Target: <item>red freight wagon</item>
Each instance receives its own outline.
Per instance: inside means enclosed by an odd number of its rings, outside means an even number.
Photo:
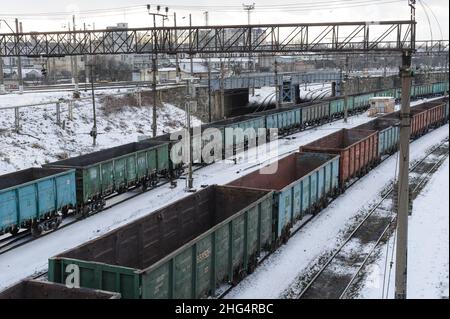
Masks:
[[[430,128],[438,126],[443,123],[445,122],[445,109],[446,105],[444,101],[438,102],[434,101],[432,102],[428,102],[415,107],[416,108],[422,110],[426,110],[427,114],[427,128]]]
[[[340,189],[343,191],[347,182],[354,177],[361,176],[379,161],[378,150],[378,132],[369,130],[344,129],[324,137],[300,148],[300,152],[315,152],[336,154],[340,154],[340,168],[339,173]]]
[[[426,109],[422,109],[418,107],[414,107],[410,109],[410,114],[411,122],[410,120],[411,130],[411,138],[416,138],[422,135],[426,132],[428,128],[427,111]],[[400,119],[399,116],[399,112],[395,112],[388,115],[384,116],[384,118],[393,118]]]

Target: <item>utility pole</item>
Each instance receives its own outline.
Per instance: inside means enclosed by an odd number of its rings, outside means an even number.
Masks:
[[[0,94],[5,94],[6,92],[5,86],[4,83],[4,78],[3,63],[3,59],[4,58],[0,57]],[[13,35],[15,32],[11,27],[6,20],[2,19],[0,19],[0,23],[2,20],[11,31]],[[10,59],[11,75],[12,73],[12,58],[10,58]],[[18,48],[15,49],[18,50]]]
[[[157,44],[156,21],[156,16],[161,16],[163,19],[163,25],[166,18],[167,20],[167,15],[169,8],[165,7],[166,14],[159,13],[161,6],[159,5],[156,6],[158,13],[150,13],[151,5],[147,3],[148,14],[153,16],[153,24],[154,30],[153,47],[154,51],[152,55],[152,67],[153,79],[152,83],[153,97],[153,101],[152,124],[152,136],[155,137],[157,136],[157,89],[156,91],[157,81],[158,64],[157,61]]]
[[[225,115],[225,99],[224,94],[225,96],[224,79],[225,74],[224,67],[224,63],[221,57],[220,59],[220,82],[219,80],[220,88],[220,98],[221,100],[220,105],[221,107],[220,114],[221,120]]]
[[[90,135],[93,139],[93,146],[96,146],[97,130],[96,114],[95,97],[94,78],[94,71],[93,73],[94,64],[92,60],[91,63],[90,68],[91,88],[92,101],[93,109],[93,127],[90,133]]]
[[[208,122],[211,122],[212,120],[211,107],[211,72],[210,57],[209,54],[207,58],[208,78]],[[208,26],[209,24],[209,12],[207,11],[204,12],[205,18],[205,26]]]
[[[88,77],[87,66],[87,60],[88,56],[86,55],[84,55],[84,66],[85,82],[85,93],[87,90]],[[85,32],[86,30],[86,23],[83,23],[83,28]]]
[[[187,139],[188,147],[187,145],[188,155],[188,175],[186,181],[186,191],[192,191],[193,187],[193,170],[192,166],[193,159],[192,142],[193,136],[191,136],[191,109],[195,104],[195,99],[196,95],[194,83],[194,78],[192,77],[186,81],[187,91],[186,101],[185,106],[186,104],[186,111],[187,133]]]
[[[448,67],[449,59],[448,61],[449,55],[447,52],[446,57],[445,64],[445,68],[446,80],[449,81],[449,74],[448,70],[449,71]],[[444,94],[446,97],[448,94],[448,90],[446,90]]]
[[[190,74],[192,78],[194,76],[193,63],[193,59],[192,54],[189,55],[190,59]],[[190,13],[189,15],[189,26],[191,29],[192,25],[192,18]],[[189,43],[192,43],[192,33],[190,29],[189,36]]]
[[[400,117],[400,145],[399,168],[398,176],[397,217],[397,235],[396,258],[395,287],[395,299],[406,299],[407,295],[407,259],[408,235],[409,197],[409,144],[411,128],[410,125],[410,96],[412,72],[411,71],[411,52],[405,50],[402,54],[402,66],[400,70],[400,74],[402,83],[402,91]],[[409,4],[411,8],[411,20],[415,22],[415,0],[410,0]]]
[[[72,58],[73,60],[73,66],[74,90],[74,97],[78,97],[79,95],[79,86],[78,69],[77,56],[73,56]],[[73,36],[74,46],[76,42],[76,36],[75,32],[76,30],[75,19],[75,15],[73,15],[72,18],[73,29],[74,33]]]
[[[3,61],[3,59],[1,56],[0,59],[0,94],[4,94],[6,93],[5,89],[4,80]]]
[[[18,77],[19,87],[19,94],[22,94],[23,92],[24,87],[22,71],[22,62],[21,57],[22,56],[18,55],[17,60]],[[15,19],[17,38],[17,43],[19,43],[19,38],[18,34],[22,32],[22,25],[21,21],[20,24],[17,18]],[[19,52],[17,47],[17,49],[16,48],[18,54]]]
[[[344,92],[344,123],[347,123],[348,121],[348,96],[347,89],[348,73],[349,58],[347,54],[346,56],[345,63],[345,71],[344,80],[342,84],[341,85],[341,90],[345,91]]]
[[[247,5],[243,4],[243,8],[246,12],[247,10],[247,15],[248,25],[252,24],[251,23],[251,13],[255,8],[255,3],[254,3],[250,5]],[[254,73],[254,64],[252,60],[252,54],[250,50],[248,57],[249,56],[248,62],[249,74],[249,80],[250,78],[250,73]],[[250,30],[249,37],[249,44],[251,47],[253,38],[252,35],[252,30]],[[251,93],[253,97],[255,94],[254,80],[251,89]]]
[[[180,73],[179,61],[178,57],[178,53],[175,53],[175,57],[176,71],[176,80],[177,84],[179,82],[181,78]],[[174,25],[175,29],[177,26],[176,17],[176,13],[174,13]],[[179,38],[178,37],[177,34],[177,30],[176,28],[175,30],[175,39]]]
[[[279,89],[278,72],[278,63],[275,55],[274,58],[274,75],[275,87],[276,109],[279,109],[280,107],[279,95],[280,95]]]
[[[157,58],[155,53],[152,59],[153,82],[152,80],[152,83],[153,98],[152,127],[152,136],[155,137],[157,136],[157,84],[156,86],[157,80]]]

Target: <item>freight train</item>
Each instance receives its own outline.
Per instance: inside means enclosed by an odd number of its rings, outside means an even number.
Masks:
[[[290,238],[293,226],[308,214],[317,214],[348,187],[350,183],[368,172],[396,149],[399,143],[398,127],[400,120],[399,111],[352,129],[338,131],[301,147],[299,151],[269,165],[277,168],[274,174],[267,174],[266,170],[255,171],[224,186],[212,185],[100,237],[49,259],[48,280],[57,283],[64,283],[72,274],[73,269],[77,268],[81,287],[120,293],[123,298],[205,298],[218,296],[254,270],[261,258],[276,249]],[[413,108],[411,122],[417,138],[433,128],[448,122],[448,99],[444,98],[434,102],[427,102]]]
[[[40,168],[34,168],[0,176],[0,235],[6,233],[16,234],[21,228],[30,229],[33,236],[39,236],[42,232],[58,228],[63,218],[69,214],[79,214],[83,216],[100,211],[104,208],[107,198],[127,191],[134,187],[140,187],[144,190],[157,186],[160,179],[170,180],[179,176],[183,171],[183,163],[173,163],[170,156],[178,141],[172,139],[170,133],[155,138],[119,146],[92,153],[47,164]],[[281,136],[341,118],[344,113],[344,99],[340,97],[300,105],[296,107],[284,108],[233,118],[203,125],[198,132],[202,133],[213,127],[223,133],[226,128],[278,129]],[[397,88],[349,96],[347,106],[349,115],[366,110],[369,106],[369,99],[375,96],[392,96],[399,100],[401,93]],[[448,83],[436,83],[428,85],[417,85],[412,87],[411,99],[441,95],[448,91]],[[240,144],[244,148],[257,143],[258,136],[252,137],[244,136],[230,140],[224,139],[218,142],[223,152],[231,148],[234,154],[240,151]],[[192,144],[199,143],[203,145],[212,142],[211,137],[199,140],[192,133]],[[219,159],[223,159],[226,153],[214,154]]]

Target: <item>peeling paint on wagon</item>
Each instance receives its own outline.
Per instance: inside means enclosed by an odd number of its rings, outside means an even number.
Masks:
[[[67,275],[64,271],[66,264],[77,264],[80,268],[81,286],[110,291],[120,292],[123,298],[199,298],[214,295],[216,289],[220,284],[239,281],[253,265],[262,250],[270,246],[272,239],[269,229],[271,229],[272,192],[224,186],[211,186],[192,195],[178,201],[147,216],[49,260],[49,280],[62,283]],[[120,285],[125,281],[128,285]]]
[[[365,130],[378,131],[378,152],[379,156],[391,154],[398,149],[398,145],[400,136],[400,129],[399,124],[400,124],[399,120],[388,118],[378,118],[369,122],[356,127],[354,128],[360,130]]]
[[[246,187],[274,191],[274,221],[277,226],[274,233],[275,238],[286,241],[290,233],[290,229],[295,221],[299,220],[308,212],[314,212],[326,205],[328,197],[337,191],[339,180],[338,181],[339,165],[339,155],[318,153],[295,153],[267,166],[261,170],[253,172],[230,183],[227,185],[239,187]],[[272,174],[265,174],[265,172],[275,172]]]
[[[64,160],[43,165],[43,167],[57,168],[73,168],[76,170],[77,192],[77,203],[80,208],[86,207],[97,202],[101,202],[102,198],[115,192],[121,192],[126,191],[129,187],[137,185],[144,185],[150,184],[160,176],[165,176],[169,173],[168,150],[169,148],[167,143],[154,141],[145,141],[141,142],[131,143],[100,151]]]
[[[8,288],[0,293],[0,299],[120,299],[120,294],[111,292],[82,288],[70,288],[65,285],[51,282],[28,279],[29,280],[24,280],[13,286]]]
[[[360,176],[367,172],[371,166],[375,165],[379,161],[378,150],[378,137],[376,131],[370,131],[351,129],[344,129],[326,136],[306,145],[301,147],[299,151],[304,152],[340,154],[340,172],[339,177],[341,190],[344,190],[347,182],[354,177]]]
[[[36,227],[39,223],[47,221],[52,218],[56,218],[58,214],[72,207],[76,207],[76,197],[75,170],[69,169],[32,168],[0,176],[0,234],[10,231],[14,232],[21,228],[29,228]]]

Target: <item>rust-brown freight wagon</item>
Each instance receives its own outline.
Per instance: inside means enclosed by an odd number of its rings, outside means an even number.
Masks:
[[[26,279],[11,287],[1,292],[0,293],[0,300],[3,299],[118,299],[122,296],[118,293],[85,288],[71,288],[63,284],[55,283],[46,281],[42,281],[30,279]]]
[[[434,128],[438,126],[439,126],[445,122],[445,111],[446,103],[443,101],[432,101],[434,102],[429,102],[421,104],[413,108],[415,109],[422,110],[426,110],[427,116],[427,130],[430,128]]]
[[[363,176],[372,167],[377,164],[380,158],[378,152],[378,132],[369,130],[344,129],[326,136],[300,148],[300,152],[314,152],[336,154],[340,154],[340,161],[339,182],[340,190],[343,191],[348,181],[355,177]]]
[[[426,133],[428,127],[427,122],[428,124],[427,117],[427,110],[416,107],[412,107],[410,111],[410,115],[411,121],[410,119],[411,133],[411,138],[414,139]],[[389,114],[385,116],[382,117],[384,118],[389,118],[400,119],[399,111],[397,111],[397,112]]]

